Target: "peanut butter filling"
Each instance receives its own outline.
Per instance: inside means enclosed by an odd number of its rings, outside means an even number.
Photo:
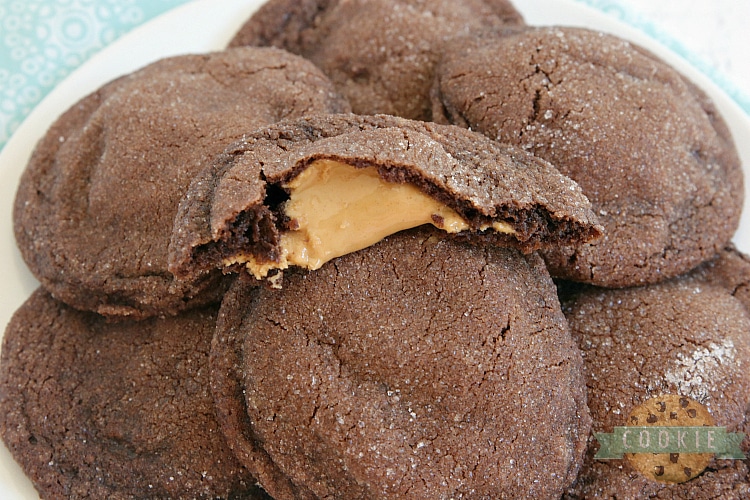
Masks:
[[[281,255],[279,262],[259,262],[250,255],[242,255],[226,261],[225,265],[244,263],[248,270],[258,278],[263,278],[273,269],[285,269],[292,265],[314,270],[333,258],[365,248],[396,232],[429,223],[449,233],[456,233],[470,229],[468,222],[452,209],[430,197],[411,184],[388,182],[379,177],[376,167],[357,168],[345,163],[328,160],[317,160],[283,187],[291,194],[282,209],[295,229],[282,234],[280,243]],[[495,222],[482,228],[507,233],[515,232],[507,223]]]

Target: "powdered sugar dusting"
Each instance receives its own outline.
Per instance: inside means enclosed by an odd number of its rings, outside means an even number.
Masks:
[[[682,353],[678,354],[675,367],[666,373],[665,378],[668,383],[677,387],[678,394],[686,396],[705,404],[712,394],[717,392],[717,385],[721,383],[723,378],[720,372],[720,367],[730,363],[738,365],[742,360],[736,359],[736,350],[732,339],[726,339],[720,344],[712,342],[706,347],[700,347],[688,355]]]

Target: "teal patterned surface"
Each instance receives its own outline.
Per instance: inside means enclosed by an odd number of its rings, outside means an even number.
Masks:
[[[97,52],[130,30],[162,13],[191,0],[0,0],[0,150],[23,120],[46,95],[63,79]],[[746,111],[750,114],[750,100],[704,61],[699,60],[655,26],[627,10],[616,0],[575,0],[604,12],[641,29],[686,59],[710,77],[732,97]]]
[[[108,45],[128,31],[162,13],[190,0],[0,0],[0,149],[4,146],[14,131],[31,111],[58,83],[95,53]]]

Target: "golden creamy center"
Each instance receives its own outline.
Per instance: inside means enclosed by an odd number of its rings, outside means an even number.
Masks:
[[[388,182],[379,177],[376,167],[357,168],[345,163],[329,160],[317,160],[283,187],[289,191],[290,197],[283,207],[284,214],[292,221],[293,230],[283,233],[280,240],[281,260],[277,263],[260,263],[246,256],[234,258],[245,263],[247,267],[258,279],[266,276],[271,269],[284,269],[292,265],[314,270],[333,258],[365,248],[396,232],[429,223],[451,234],[470,229],[468,222],[452,209],[430,197],[411,184]],[[513,229],[502,221],[486,226],[500,232],[512,233]]]

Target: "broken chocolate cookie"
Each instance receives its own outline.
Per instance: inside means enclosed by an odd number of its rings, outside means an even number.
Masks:
[[[531,251],[544,245],[573,244],[599,236],[601,230],[577,184],[560,174],[549,164],[515,148],[502,146],[479,134],[456,127],[431,124],[382,115],[368,116],[344,114],[313,117],[276,124],[251,134],[223,153],[216,163],[195,178],[178,210],[170,250],[170,271],[189,280],[218,267],[235,269],[243,267],[260,279],[275,270],[295,266],[314,270],[330,259],[369,246],[391,233],[428,223],[450,233]]]

